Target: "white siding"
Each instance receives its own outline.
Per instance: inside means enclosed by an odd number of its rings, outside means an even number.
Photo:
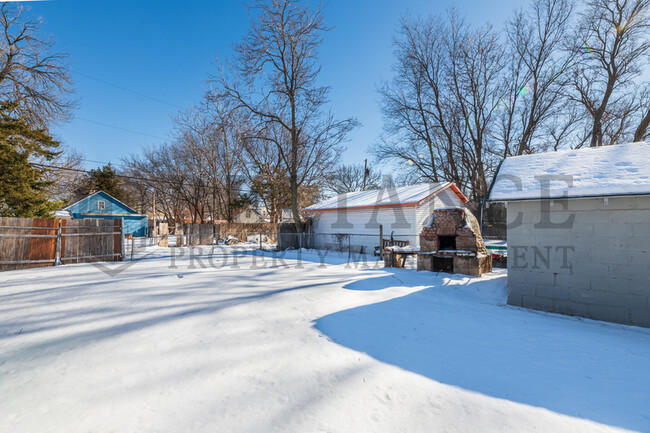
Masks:
[[[446,189],[437,194],[431,199],[423,203],[416,208],[416,224],[419,229],[418,234],[422,228],[426,219],[432,214],[434,209],[445,207],[463,206],[462,200],[449,188]]]
[[[408,240],[410,245],[419,246],[419,236],[425,220],[432,213],[434,208],[464,205],[451,189],[447,188],[420,206],[402,206],[320,211],[310,213],[314,218],[313,232],[315,236],[314,241],[317,248],[330,247],[338,242],[340,246],[347,250],[348,242],[355,252],[363,246],[363,252],[372,254],[375,246],[379,245],[379,224],[383,225],[384,238],[389,238],[392,231],[395,240]],[[343,237],[334,234],[352,234],[349,238]]]
[[[349,240],[350,245],[356,246],[355,251],[362,247],[364,253],[372,254],[375,246],[379,245],[379,224],[383,225],[384,236],[388,238],[393,230],[395,240],[408,240],[412,245],[416,245],[418,232],[415,221],[415,206],[398,206],[396,207],[382,207],[374,208],[334,210],[316,212],[312,214],[314,218],[313,232],[315,236],[315,247],[320,248],[337,241],[335,234],[352,234]],[[348,242],[347,238],[342,242]]]

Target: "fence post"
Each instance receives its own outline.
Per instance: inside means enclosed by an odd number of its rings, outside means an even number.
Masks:
[[[130,259],[132,262],[134,255],[135,241],[135,237],[132,237],[131,240],[131,248]]]
[[[57,232],[56,243],[55,262],[55,266],[57,266],[61,265],[61,250],[62,228],[62,220],[59,220],[58,223]]]
[[[348,260],[350,259],[351,255],[351,234],[348,234]]]
[[[383,225],[380,224],[379,227],[379,241],[380,255],[380,259],[383,260],[384,259],[383,240]]]
[[[262,244],[262,232],[260,232],[259,235],[259,240],[260,250],[262,250],[263,249]]]
[[[125,248],[124,235],[125,237],[124,228],[124,219],[122,216],[121,221],[120,231],[121,247],[121,254],[120,261],[125,261]]]

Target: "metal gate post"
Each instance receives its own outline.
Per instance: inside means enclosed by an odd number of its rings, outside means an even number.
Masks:
[[[55,262],[54,266],[58,266],[61,265],[61,250],[62,228],[62,222],[60,219],[58,222],[56,242]]]

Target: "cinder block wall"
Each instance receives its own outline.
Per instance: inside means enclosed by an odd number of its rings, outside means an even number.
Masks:
[[[570,199],[563,201],[525,201],[508,203],[508,304],[517,306],[620,323],[650,327],[650,196],[636,197],[611,197],[607,199]],[[521,224],[513,223],[519,214]]]

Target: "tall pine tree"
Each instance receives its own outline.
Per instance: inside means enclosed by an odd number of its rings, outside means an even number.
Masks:
[[[125,193],[122,184],[118,175],[110,163],[98,169],[91,169],[84,179],[82,183],[77,190],[78,194],[82,195],[89,194],[94,192],[103,191],[117,199],[123,202],[127,202]]]
[[[51,161],[58,153],[59,142],[53,139],[46,130],[33,128],[25,119],[16,114],[16,103],[6,103],[0,105],[0,216],[9,217],[49,217],[62,203],[49,200],[46,193],[46,188],[52,183],[44,179],[48,169],[33,164],[37,161]]]

